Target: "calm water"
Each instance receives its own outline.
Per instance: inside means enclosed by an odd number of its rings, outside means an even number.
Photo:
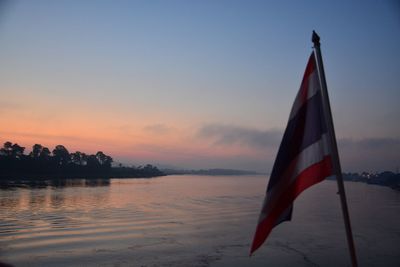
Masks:
[[[117,179],[92,181],[78,180],[68,180],[54,184],[38,184],[0,188],[0,260],[18,266],[257,266],[348,266],[349,262],[343,225],[335,181],[325,181],[304,192],[296,201],[292,222],[283,224],[274,229],[269,239],[253,257],[249,258],[248,254],[267,180],[264,176],[213,177],[203,176],[169,176],[155,179]],[[400,193],[389,188],[349,182],[346,187],[360,266],[400,266]]]

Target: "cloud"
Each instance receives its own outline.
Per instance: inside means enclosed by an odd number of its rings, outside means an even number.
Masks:
[[[56,140],[65,140],[84,141],[88,141],[93,139],[91,138],[85,138],[76,136],[68,135],[56,135],[52,134],[34,133],[23,132],[11,131],[1,131],[0,134],[3,136],[9,136],[26,137],[39,139]],[[14,140],[9,140],[12,141]]]
[[[255,170],[265,172],[270,172],[282,137],[282,131],[276,130],[263,130],[246,127],[227,125],[209,124],[201,127],[196,132],[195,137],[210,142],[216,146],[220,146],[223,151],[232,146],[246,147],[250,149],[239,149],[232,153],[216,153],[205,148],[199,148],[197,143],[183,142],[178,144],[159,144],[150,142],[145,144],[135,144],[129,150],[112,140],[67,135],[55,135],[49,134],[6,131],[0,131],[3,142],[10,141],[25,144],[29,147],[35,143],[41,143],[45,145],[60,143],[70,146],[85,150],[93,150],[105,149],[115,158],[125,159],[124,161],[157,163],[164,163],[185,168],[226,168]],[[339,152],[343,171],[350,172],[396,170],[400,165],[400,138],[372,138],[354,139],[344,138],[338,139]],[[171,130],[167,126],[160,124],[146,126],[148,131],[159,133]]]
[[[400,144],[400,139],[394,138],[368,138],[357,140],[346,138],[341,138],[343,139],[339,139],[339,146],[342,146],[343,148],[348,147],[366,150],[383,150],[399,148]]]
[[[370,138],[356,139],[344,138],[338,139],[339,152],[343,171],[372,171],[370,172],[389,170],[393,171],[400,166],[400,138],[380,137],[382,138]],[[209,124],[202,127],[197,131],[196,136],[198,138],[208,139],[212,141],[214,145],[221,146],[231,146],[235,145],[244,146],[254,149],[255,156],[259,150],[267,152],[262,155],[265,168],[269,171],[272,167],[272,164],[275,159],[277,149],[281,141],[283,131],[275,130],[262,130],[246,127],[218,124]],[[256,157],[252,157],[253,163],[249,162],[242,164],[250,167],[256,166]],[[259,162],[258,166],[262,166]],[[231,160],[233,162],[240,162]]]
[[[223,146],[228,145],[238,145],[245,146],[258,149],[263,149],[271,147],[276,147],[279,143],[282,137],[282,132],[277,130],[262,130],[251,128],[238,126],[218,124],[209,124],[200,128],[197,132],[196,136],[200,138],[213,139],[215,145],[219,145]]]
[[[155,134],[163,134],[169,132],[170,128],[164,124],[158,123],[159,124],[155,124],[149,125],[145,127],[144,128],[145,131]]]
[[[338,140],[338,148],[344,170],[353,171],[379,171],[390,170],[394,171],[400,164],[400,138],[366,138],[357,140],[344,138]]]

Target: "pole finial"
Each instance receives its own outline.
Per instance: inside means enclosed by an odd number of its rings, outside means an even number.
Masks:
[[[313,30],[312,37],[312,42],[313,42],[315,47],[319,47],[320,45],[320,38],[318,34]]]

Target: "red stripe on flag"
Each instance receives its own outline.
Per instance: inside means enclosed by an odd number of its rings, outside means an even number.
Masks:
[[[319,182],[320,182],[333,173],[332,165],[332,161],[330,156],[326,156],[323,160],[309,167],[299,174],[295,182],[288,187],[281,195],[276,203],[277,204],[271,211],[265,219],[258,224],[252,245],[250,255],[257,249],[261,246],[270,233],[280,215],[289,207],[300,193],[309,187]]]

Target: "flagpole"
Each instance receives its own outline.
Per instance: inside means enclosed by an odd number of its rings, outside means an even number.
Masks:
[[[337,181],[341,204],[344,220],[346,230],[347,240],[349,248],[352,264],[353,267],[358,267],[355,248],[353,238],[350,221],[343,180],[336,139],[329,99],[327,88],[320,47],[319,37],[315,31],[313,31],[312,40],[314,44],[314,53],[316,58],[317,66],[321,88],[323,101],[323,105],[325,117],[327,123],[328,133],[332,146],[333,167],[334,171]]]

